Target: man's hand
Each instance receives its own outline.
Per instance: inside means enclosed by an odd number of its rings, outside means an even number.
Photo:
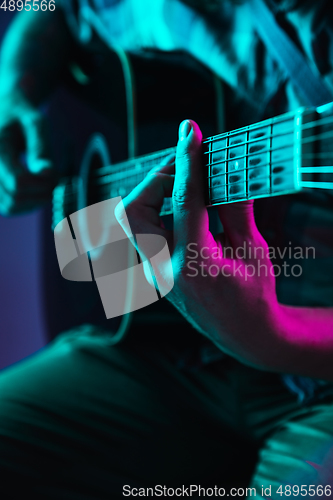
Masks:
[[[24,99],[12,95],[2,97],[0,107],[0,212],[3,216],[26,212],[35,208],[49,200],[56,181],[56,177],[53,170],[48,147],[48,141],[44,119],[41,113]]]
[[[204,199],[204,180],[201,153],[202,135],[196,123],[188,120],[181,124],[179,141],[177,148],[175,177],[172,159],[166,164],[154,170],[123,202],[132,233],[160,234],[166,238],[170,249],[174,280],[174,289],[166,296],[194,326],[227,353],[246,363],[259,367],[266,367],[271,353],[277,354],[280,344],[274,325],[278,305],[275,290],[275,280],[271,262],[268,257],[268,246],[257,229],[254,219],[252,201],[219,206],[218,212],[225,231],[214,238],[209,229],[209,221]],[[171,192],[173,197],[174,227],[173,232],[165,230],[159,216],[164,197],[171,196]],[[163,290],[170,278],[167,267],[163,262],[156,277],[159,288]],[[126,217],[118,211],[117,216],[129,236],[131,230],[126,225]],[[140,253],[147,255],[146,249],[138,248]],[[259,258],[261,267],[257,268]]]
[[[167,297],[192,324],[224,351],[244,363],[265,370],[303,375],[333,381],[333,308],[291,307],[278,303],[275,290],[275,277],[269,257],[267,245],[256,227],[252,201],[223,205],[218,210],[225,232],[214,238],[209,229],[208,216],[204,200],[204,181],[200,150],[202,137],[198,126],[192,121],[184,121],[180,128],[180,137],[177,148],[175,177],[172,160],[154,170],[123,202],[133,234],[147,233],[161,235],[168,240],[174,279],[174,287]],[[165,230],[159,216],[164,197],[173,195],[174,231]],[[169,264],[163,261],[155,274],[160,290],[171,281]],[[116,215],[127,234],[131,234],[125,214],[118,210]],[[138,248],[144,259],[151,249]]]

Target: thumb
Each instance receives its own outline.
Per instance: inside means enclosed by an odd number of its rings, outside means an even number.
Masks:
[[[27,158],[26,158],[28,170],[35,175],[46,175],[52,172],[53,162],[52,164],[49,143],[49,139],[47,131],[47,124],[45,119],[41,113],[34,111],[33,112],[27,113],[21,118],[26,144],[26,148]]]
[[[182,247],[188,243],[200,239],[200,232],[207,230],[208,218],[204,196],[204,173],[202,165],[201,147],[202,135],[198,126],[193,120],[186,120],[181,123],[179,130],[179,138],[176,155],[176,160],[175,179],[173,193],[174,237],[174,242],[175,246]]]
[[[218,213],[226,235],[234,247],[236,247],[243,244],[245,240],[257,240],[260,235],[255,222],[253,207],[253,200],[246,201],[222,205],[218,206]]]

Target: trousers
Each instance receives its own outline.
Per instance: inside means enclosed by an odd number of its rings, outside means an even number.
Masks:
[[[193,330],[184,335],[180,330],[157,328],[131,332],[121,344],[111,346],[108,331],[89,325],[84,325],[59,336],[41,351],[5,370],[0,375],[0,479],[1,498],[13,498],[74,499],[108,499],[138,496],[189,496],[193,497],[250,496],[273,499],[309,495],[309,487],[326,481],[329,485],[328,471],[333,447],[333,402],[331,397],[307,407],[300,406],[295,398],[284,386],[278,374],[262,371],[246,366],[230,357],[200,368],[179,368],[179,353],[191,338],[200,335]],[[322,495],[312,488],[322,498],[328,497],[328,487]]]

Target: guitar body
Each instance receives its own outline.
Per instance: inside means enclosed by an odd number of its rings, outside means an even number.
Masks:
[[[54,134],[58,141],[55,146],[60,164],[63,147],[59,147],[65,136],[67,149],[75,152],[68,155],[70,162],[60,166],[63,176],[83,180],[83,191],[66,209],[68,214],[75,212],[85,204],[90,205],[99,201],[89,187],[94,177],[94,170],[101,167],[101,156],[112,164],[125,161],[127,157],[127,107],[123,72],[117,55],[99,45],[91,50],[91,58],[99,62],[89,76],[89,81],[82,85],[71,81],[69,85],[75,93],[75,98],[62,94],[54,104],[52,120],[61,124],[61,132]],[[137,145],[136,156],[175,146],[179,123],[186,118],[191,118],[199,122],[205,137],[218,131],[218,104],[214,76],[196,61],[182,54],[149,54],[145,57],[130,56],[130,60],[133,74]],[[95,282],[78,282],[65,280],[61,275],[55,251],[51,210],[47,209],[44,214],[43,233],[43,294],[46,329],[49,341],[62,331],[84,323],[97,324],[115,332],[120,325],[120,318],[106,320],[99,293]],[[97,131],[102,134],[108,147],[102,155],[84,154],[91,137]],[[65,189],[65,195],[76,189],[75,181],[70,181]],[[67,129],[64,134],[63,125],[65,112]],[[85,155],[86,160],[82,166],[82,159]],[[106,193],[106,198],[111,197],[111,193]]]

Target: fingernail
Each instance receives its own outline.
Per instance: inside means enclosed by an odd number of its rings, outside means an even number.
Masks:
[[[185,120],[180,124],[179,131],[179,140],[185,140],[188,136],[192,128],[192,126],[189,120]]]

